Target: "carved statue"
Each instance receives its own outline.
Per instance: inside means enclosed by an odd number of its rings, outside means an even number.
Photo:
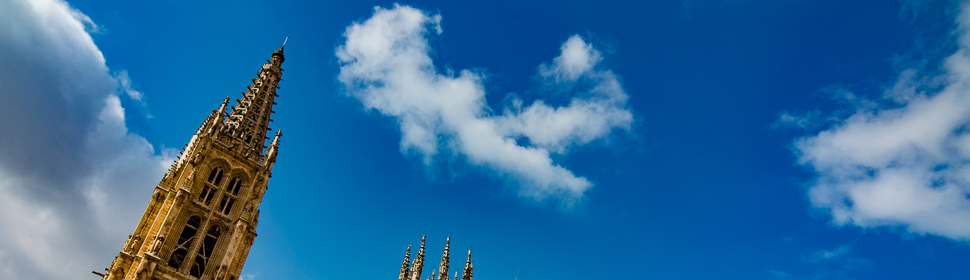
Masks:
[[[194,171],[188,175],[185,180],[183,184],[186,185],[190,185],[192,180],[193,180],[195,171],[194,173]]]
[[[159,254],[159,252],[161,248],[164,241],[165,237],[164,235],[156,235],[151,246],[150,251],[151,254],[155,255]]]
[[[243,217],[248,217],[250,216],[254,208],[255,204],[255,202],[251,200],[248,203],[247,201],[245,208],[244,207]]]
[[[129,242],[126,250],[130,253],[136,253],[141,241],[142,237],[141,235],[129,235]]]

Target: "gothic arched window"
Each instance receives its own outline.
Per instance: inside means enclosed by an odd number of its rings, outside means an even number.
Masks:
[[[221,232],[220,228],[214,225],[209,227],[209,229],[199,246],[199,250],[195,257],[195,259],[190,270],[190,274],[193,276],[200,277],[204,272],[209,259],[212,257],[212,254]]]
[[[182,231],[177,242],[176,247],[169,259],[168,265],[176,269],[178,269],[182,264],[188,252],[189,246],[190,248],[201,224],[201,218],[198,216],[191,216]]]
[[[242,180],[238,177],[234,177],[229,183],[226,189],[226,194],[221,201],[219,210],[224,214],[228,216],[231,211],[239,191],[241,187]]]
[[[215,167],[210,173],[207,179],[207,182],[204,186],[198,198],[199,201],[203,202],[203,204],[208,205],[212,200],[214,195],[217,191],[223,177],[223,170],[219,167]]]

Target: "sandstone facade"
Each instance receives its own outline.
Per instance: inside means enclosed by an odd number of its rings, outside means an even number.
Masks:
[[[279,147],[281,132],[277,131],[269,146],[265,145],[278,85],[282,75],[283,51],[282,47],[275,51],[257,73],[257,77],[231,109],[227,112],[228,97],[206,119],[192,137],[179,158],[155,188],[144,215],[116,258],[103,275],[103,280],[129,280],[162,279],[195,280],[202,279],[237,280],[256,236],[260,203],[267,188]]]

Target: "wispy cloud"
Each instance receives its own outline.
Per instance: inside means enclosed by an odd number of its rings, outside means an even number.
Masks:
[[[359,99],[365,107],[396,119],[402,134],[401,147],[402,153],[418,153],[429,166],[440,156],[463,159],[471,164],[485,167],[518,184],[521,195],[538,200],[554,196],[568,205],[583,197],[584,192],[593,185],[589,180],[552,161],[551,154],[567,154],[570,148],[607,137],[614,130],[628,130],[633,120],[633,115],[626,104],[628,97],[614,72],[598,66],[602,55],[579,35],[569,37],[561,47],[561,55],[538,67],[538,73],[546,86],[568,89],[571,99],[565,106],[552,106],[539,99],[526,107],[522,99],[510,95],[511,105],[500,110],[492,110],[485,102],[484,74],[470,70],[439,72],[433,64],[427,35],[441,33],[440,16],[406,6],[396,5],[390,9],[376,7],[372,17],[363,22],[351,24],[345,31],[346,41],[335,50],[341,66],[338,79],[345,85],[348,94]]]
[[[144,104],[143,93],[134,89],[130,78],[127,70],[123,70],[114,72],[114,78],[119,82],[120,91],[128,96],[132,99],[140,102]]]
[[[122,90],[132,90],[128,79],[118,80],[110,74],[100,51],[88,33],[102,30],[88,17],[59,0],[0,0],[0,63],[13,70],[0,75],[0,125],[6,132],[0,136],[0,237],[0,279],[74,279],[108,265],[139,218],[152,188],[173,157],[158,154],[144,138],[128,132],[118,94]],[[126,89],[119,88],[120,84],[127,84]]]
[[[851,250],[851,246],[848,244],[844,244],[832,249],[825,249],[819,250],[810,255],[805,259],[808,261],[817,263],[820,262],[824,262],[833,261],[841,259],[847,255]]]
[[[772,128],[784,128],[788,127],[793,128],[808,130],[817,128],[825,123],[821,118],[821,111],[817,110],[800,113],[786,111],[781,113],[776,121],[772,124]]]
[[[796,279],[790,275],[790,274],[783,271],[781,271],[773,269],[768,269],[768,273],[778,279],[783,279],[785,280]]]
[[[856,98],[852,106],[852,113],[817,134],[799,139],[794,143],[799,163],[811,168],[818,175],[808,193],[813,205],[832,214],[834,224],[867,227],[898,227],[915,234],[931,234],[958,240],[970,240],[970,137],[970,37],[967,33],[970,26],[970,12],[965,5],[957,20],[959,49],[945,60],[939,75],[921,76],[917,70],[902,71],[895,84],[884,92],[881,100],[865,100],[847,91],[846,99]]]
[[[867,270],[875,265],[873,261],[855,256],[856,254],[851,244],[843,244],[830,249],[823,249],[812,251],[801,256],[802,263],[797,267],[793,267],[791,271],[786,272],[775,268],[769,268],[766,272],[777,279],[854,279],[853,275]]]

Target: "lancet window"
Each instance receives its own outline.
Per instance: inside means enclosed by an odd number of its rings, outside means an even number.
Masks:
[[[211,171],[203,188],[199,195],[198,200],[207,205],[211,202],[214,196],[218,190],[223,177],[223,168],[217,167]]]
[[[198,277],[201,277],[205,271],[208,261],[212,256],[213,251],[220,235],[221,231],[218,226],[212,225],[208,230],[200,245],[193,264],[190,270],[190,275]]]
[[[176,247],[169,259],[168,265],[177,269],[181,266],[193,242],[201,224],[201,218],[198,216],[192,216],[185,225],[177,241]]]
[[[234,177],[229,183],[226,189],[226,192],[222,199],[220,203],[219,209],[224,215],[229,215],[236,200],[236,196],[237,196],[241,188],[242,180],[238,177]]]

